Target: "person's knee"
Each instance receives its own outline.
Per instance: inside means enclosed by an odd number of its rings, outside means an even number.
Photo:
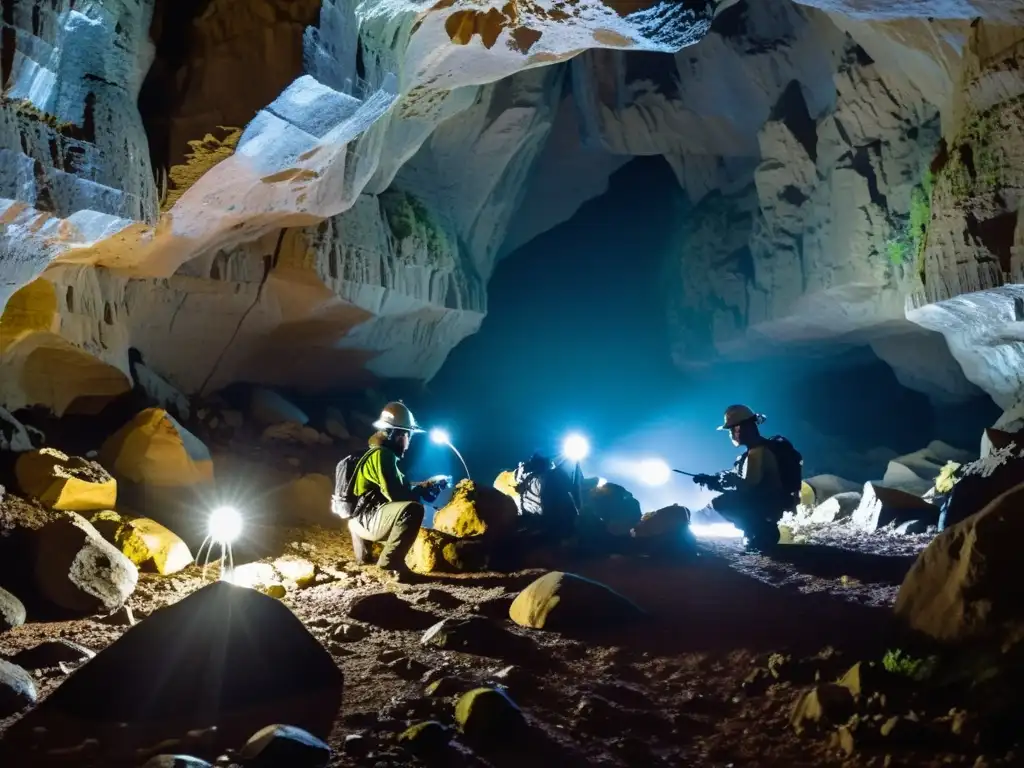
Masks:
[[[407,504],[401,512],[399,516],[402,522],[409,527],[420,527],[425,517],[425,509],[422,503],[412,502]]]

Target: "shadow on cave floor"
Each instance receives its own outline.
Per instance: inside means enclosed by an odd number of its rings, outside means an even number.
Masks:
[[[601,582],[633,600],[653,615],[651,623],[577,635],[577,639],[596,644],[621,645],[654,655],[670,655],[737,650],[761,652],[786,649],[796,653],[813,653],[828,645],[868,649],[881,648],[897,630],[888,606],[870,606],[851,602],[822,584],[818,590],[804,591],[775,586],[734,568],[730,561],[709,553],[689,561],[668,564],[615,558],[602,561],[579,563],[574,572]]]
[[[839,579],[845,577],[868,583],[899,585],[916,559],[916,555],[884,555],[852,551],[828,545],[807,544],[781,547],[771,555],[771,560],[777,563],[790,565],[806,575],[824,579]]]

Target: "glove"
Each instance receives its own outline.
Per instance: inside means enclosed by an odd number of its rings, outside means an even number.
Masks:
[[[705,474],[698,474],[693,477],[694,483],[705,487],[710,490],[719,491],[723,490],[721,480],[718,476]]]

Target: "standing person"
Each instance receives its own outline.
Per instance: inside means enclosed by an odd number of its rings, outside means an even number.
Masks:
[[[388,403],[373,426],[378,431],[370,437],[368,450],[356,463],[352,480],[352,494],[356,499],[352,516],[347,520],[356,561],[364,565],[372,562],[369,543],[384,541],[384,548],[377,562],[380,567],[402,581],[414,581],[418,578],[406,567],[405,558],[416,538],[426,513],[422,501],[433,502],[443,489],[444,481],[407,482],[397,464],[408,450],[412,435],[422,432],[408,407],[398,401]]]
[[[712,501],[713,509],[744,532],[746,547],[754,550],[774,547],[780,541],[778,523],[784,512],[795,509],[798,502],[802,480],[802,458],[787,438],[779,436],[767,438],[760,434],[759,426],[766,418],[744,405],[732,405],[726,409],[720,430],[728,431],[734,445],[746,449],[736,461],[732,470],[715,475],[696,475],[693,482],[722,493]]]

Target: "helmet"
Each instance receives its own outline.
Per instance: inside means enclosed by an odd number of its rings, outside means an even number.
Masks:
[[[749,407],[741,404],[730,405],[725,411],[722,425],[716,428],[719,430],[727,430],[740,424],[753,420],[760,424],[766,419],[763,415],[754,413]]]
[[[424,432],[419,427],[410,409],[400,401],[395,401],[387,404],[383,409],[378,420],[371,425],[377,430],[397,429],[415,433]]]

